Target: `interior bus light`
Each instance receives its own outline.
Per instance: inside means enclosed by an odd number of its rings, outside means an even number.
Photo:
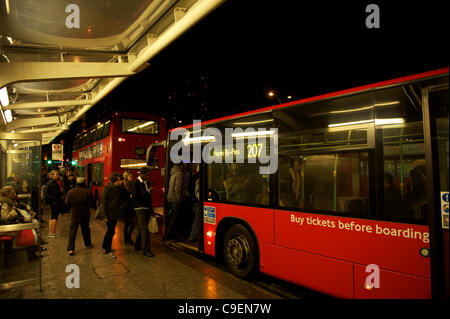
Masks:
[[[406,121],[402,118],[391,118],[389,119],[376,119],[375,121],[375,125],[383,125],[398,124],[402,124]]]
[[[275,120],[273,119],[266,119],[268,120],[264,120],[249,122],[238,122],[232,124],[234,125],[250,125],[263,123],[272,122]]]
[[[187,144],[206,142],[215,141],[215,137],[213,136],[202,136],[198,137],[186,138],[183,139],[183,143],[186,145]]]
[[[257,136],[262,136],[273,135],[274,133],[274,131],[270,131],[262,131],[248,132],[234,133],[233,132],[232,137],[237,138],[241,138]]]
[[[4,87],[0,89],[0,101],[1,105],[5,107],[9,105],[9,99],[6,87]]]
[[[392,118],[388,119],[383,119],[367,120],[358,121],[341,123],[331,124],[328,125],[329,128],[354,125],[370,123],[375,123],[375,125],[384,125],[397,124],[401,124],[405,122],[406,121],[402,118]]]

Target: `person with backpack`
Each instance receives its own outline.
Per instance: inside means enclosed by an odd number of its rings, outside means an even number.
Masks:
[[[110,176],[110,182],[103,191],[102,196],[102,203],[106,217],[105,219],[107,226],[107,230],[105,234],[102,247],[105,251],[105,257],[111,259],[117,258],[112,252],[112,241],[115,234],[115,230],[118,218],[121,217],[121,196],[122,192],[120,186],[123,180],[123,175],[117,172],[113,172]]]
[[[62,198],[62,186],[59,180],[59,174],[58,170],[54,170],[49,173],[50,180],[44,187],[43,194],[45,202],[50,205],[51,209],[51,216],[49,222],[49,231],[48,238],[56,238],[56,229],[58,217],[61,212],[63,207]]]
[[[68,211],[71,211],[71,221],[69,229],[69,237],[67,249],[69,255],[73,256],[75,249],[75,241],[78,229],[78,226],[81,226],[81,230],[84,242],[86,248],[92,248],[90,227],[89,229],[91,199],[90,192],[85,186],[85,178],[79,176],[76,180],[76,186],[68,191],[65,203]]]

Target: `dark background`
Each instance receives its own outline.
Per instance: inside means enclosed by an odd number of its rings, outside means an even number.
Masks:
[[[295,100],[448,66],[448,14],[444,1],[411,2],[407,1],[268,1],[228,0],[150,61],[150,66],[140,73],[127,79],[105,98],[87,112],[83,119],[73,124],[69,132],[58,137],[54,141],[65,140],[65,153],[70,159],[73,137],[84,127],[89,128],[114,110],[130,110],[162,115],[167,119],[169,128],[192,123],[193,119],[205,120],[268,106],[279,103],[278,99],[267,97],[268,90],[274,90],[281,102],[286,102],[289,94]],[[380,9],[380,29],[368,29],[365,24],[366,16],[366,5],[376,3]]]

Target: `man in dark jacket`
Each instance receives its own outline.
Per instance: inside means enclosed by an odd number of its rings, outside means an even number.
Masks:
[[[122,183],[123,179],[122,175],[117,172],[113,172],[110,177],[110,183],[105,188],[102,195],[102,204],[105,210],[106,216],[107,231],[105,235],[102,247],[105,251],[105,257],[112,259],[117,257],[112,253],[111,247],[113,236],[114,238],[117,220],[120,216],[121,208],[121,193],[120,184]]]
[[[74,255],[75,245],[75,241],[79,225],[81,226],[81,230],[84,242],[86,248],[92,248],[90,228],[89,227],[91,198],[89,190],[85,186],[85,179],[79,176],[76,180],[76,186],[68,192],[65,203],[68,210],[71,210],[71,221],[69,229],[69,238],[67,250],[71,256]]]
[[[47,184],[47,196],[46,203],[50,205],[51,209],[51,216],[49,222],[49,231],[48,238],[56,238],[56,230],[57,220],[59,215],[62,211],[62,189],[61,184],[59,181],[59,172],[56,170],[52,170],[49,175],[50,180]]]
[[[139,239],[140,239],[142,246],[144,256],[149,257],[153,257],[154,255],[151,250],[150,234],[148,230],[148,225],[150,216],[153,212],[152,206],[151,191],[154,189],[150,187],[150,183],[148,179],[150,171],[147,167],[142,167],[139,173],[139,177],[133,182],[132,187],[132,195],[133,205],[136,213],[139,231],[138,237],[136,241],[135,249],[139,249]]]

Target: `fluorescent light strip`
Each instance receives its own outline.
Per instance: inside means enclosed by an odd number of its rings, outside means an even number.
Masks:
[[[406,121],[402,118],[393,118],[389,119],[383,119],[367,120],[350,122],[331,124],[328,125],[329,128],[335,127],[346,126],[362,124],[369,123],[375,123],[375,125],[384,125],[397,124],[401,124],[405,122]]]
[[[274,133],[274,131],[259,131],[255,132],[250,132],[234,133],[233,132],[232,137],[237,138],[253,137],[258,136],[262,136],[273,135]]]
[[[274,121],[274,119],[268,119],[266,120],[257,121],[251,122],[238,122],[232,124],[234,125],[247,125],[263,123],[270,122]]]
[[[128,130],[129,131],[134,131],[140,128],[142,128],[154,123],[154,121],[151,121],[147,122],[143,124]]]
[[[5,107],[9,105],[9,99],[6,86],[0,89],[0,102],[3,107]]]
[[[6,118],[7,123],[13,122],[12,121],[13,119],[11,110],[7,109],[9,110],[5,110],[4,113],[4,114]]]
[[[183,140],[184,144],[188,144],[202,142],[214,141],[215,139],[215,137],[213,136],[199,136],[201,137],[184,138]]]

